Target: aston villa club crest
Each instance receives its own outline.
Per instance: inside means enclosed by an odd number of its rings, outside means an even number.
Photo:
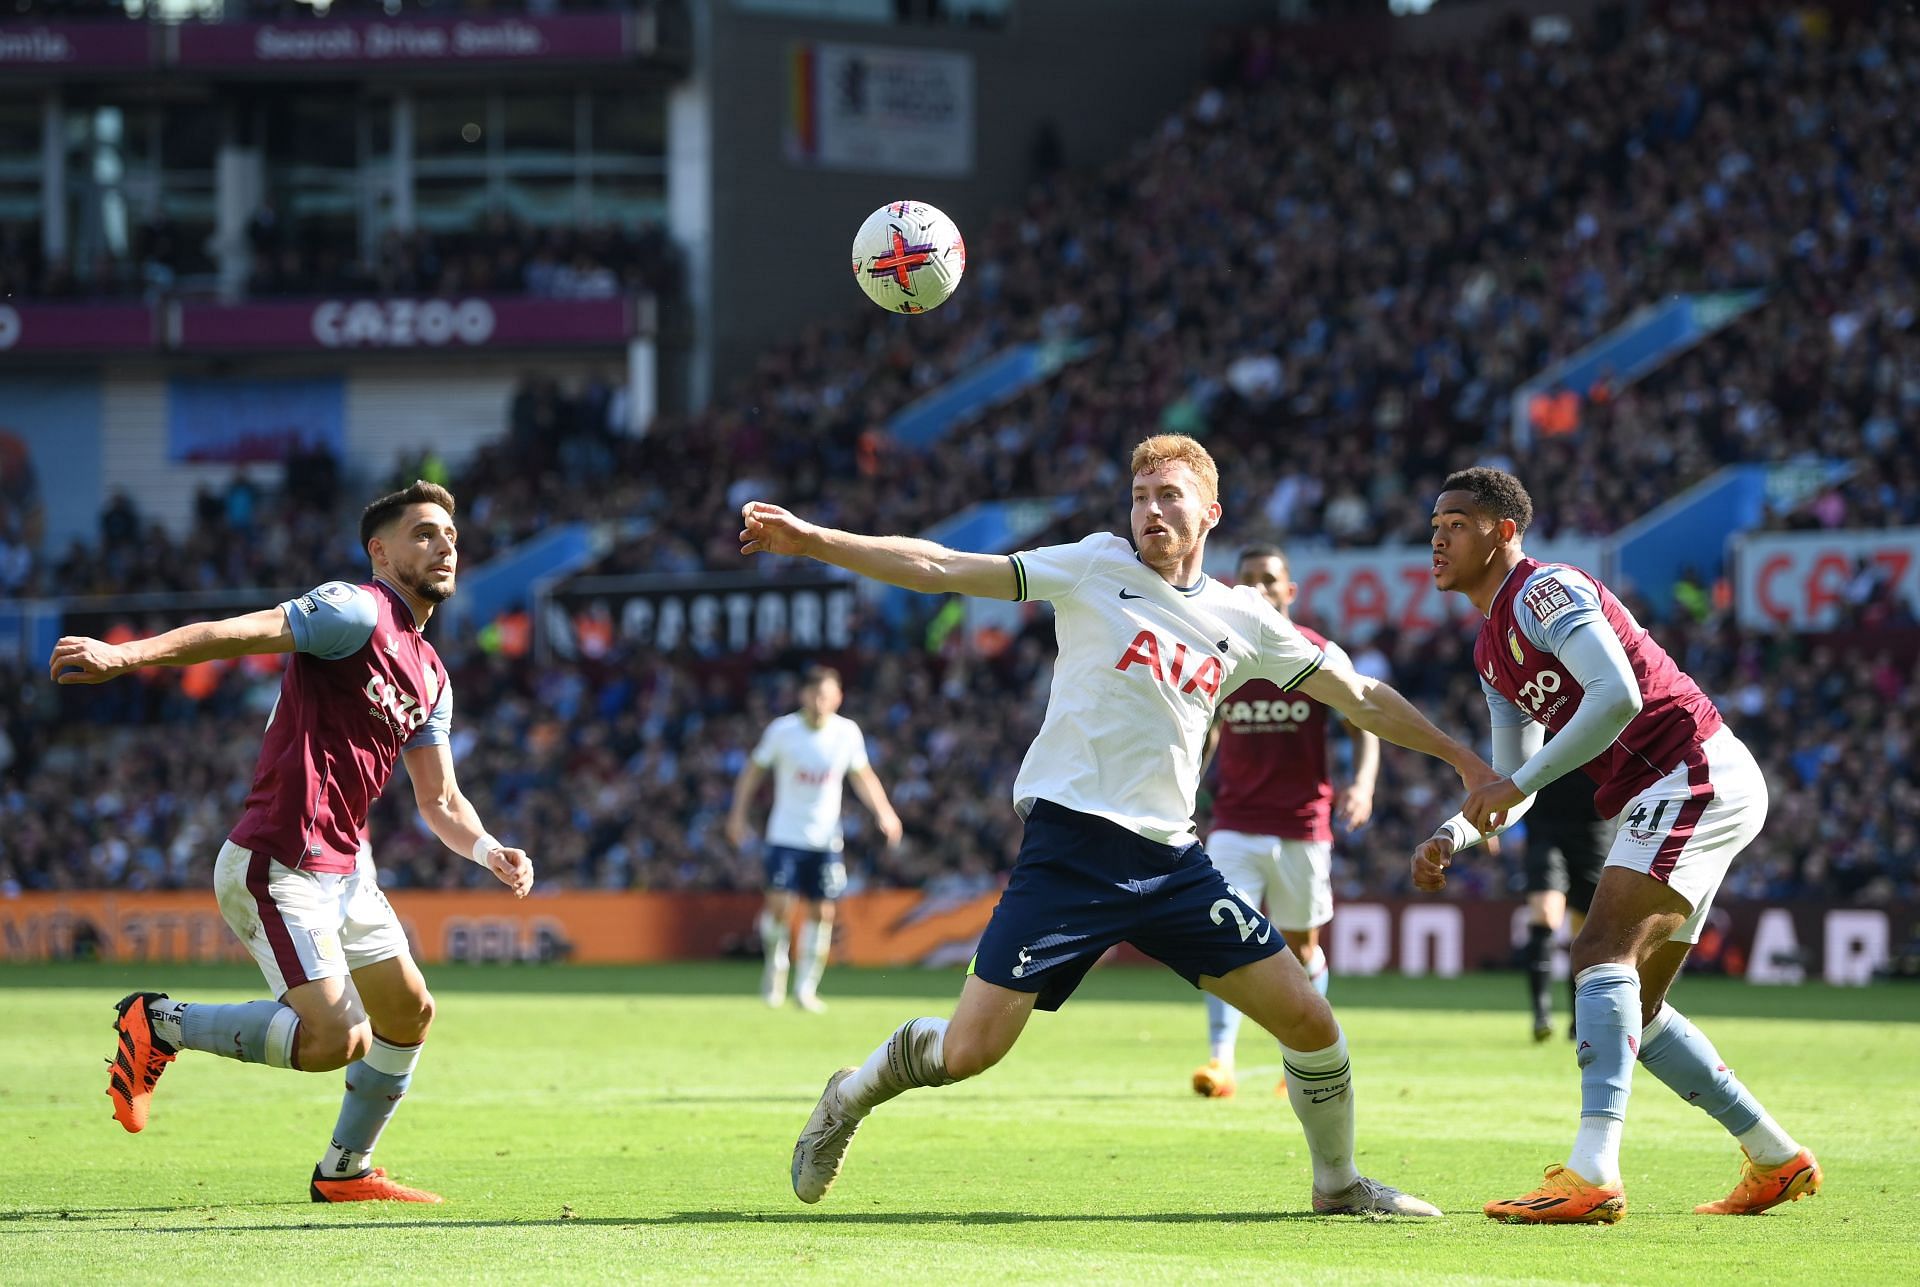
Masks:
[[[1513,627],[1509,627],[1507,634],[1507,642],[1510,653],[1516,664],[1524,664],[1525,659],[1523,649],[1518,637],[1517,632]]]

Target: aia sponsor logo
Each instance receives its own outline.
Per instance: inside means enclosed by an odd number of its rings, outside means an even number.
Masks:
[[[1199,694],[1209,702],[1216,698],[1224,678],[1224,668],[1217,657],[1192,650],[1183,642],[1165,643],[1150,630],[1140,630],[1116,664],[1115,669],[1124,673],[1138,667],[1144,670],[1154,681],[1174,688],[1182,694]]]

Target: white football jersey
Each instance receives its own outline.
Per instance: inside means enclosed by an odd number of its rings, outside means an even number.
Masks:
[[[1015,807],[1024,817],[1038,798],[1110,820],[1156,842],[1180,846],[1197,838],[1192,820],[1206,734],[1221,696],[1253,678],[1266,678],[1290,692],[1320,668],[1324,654],[1250,587],[1231,587],[1204,575],[1193,587],[1177,588],[1138,560],[1129,542],[1108,532],[1073,543],[1014,554],[1017,595],[1023,601],[1048,600],[1055,608],[1058,648],[1046,716],[1015,780]]]
[[[774,800],[765,835],[769,845],[835,853],[842,848],[842,788],[846,773],[868,766],[863,734],[855,722],[836,714],[829,717],[819,729],[809,726],[802,714],[794,711],[769,723],[751,757],[754,764],[771,771],[774,781]]]

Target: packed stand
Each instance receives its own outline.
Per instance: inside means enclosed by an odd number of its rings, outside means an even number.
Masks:
[[[722,833],[733,783],[766,722],[794,707],[797,670],[814,657],[779,651],[724,660],[614,653],[594,662],[536,664],[512,659],[482,640],[442,642],[457,697],[453,744],[463,788],[499,835],[531,843],[548,888],[757,889],[758,854],[735,852]],[[244,798],[277,682],[277,658],[264,665],[230,665],[197,690],[187,678],[155,673],[92,689],[57,691],[32,672],[0,674],[0,888],[200,888]],[[1710,694],[1765,768],[1772,797],[1768,826],[1727,878],[1731,896],[1881,903],[1920,896],[1920,664],[1864,649],[1837,656],[1822,642],[1741,631],[1723,611],[1699,619],[1679,611],[1661,638]],[[994,657],[923,648],[847,657],[847,714],[866,730],[873,761],[907,829],[901,850],[885,851],[859,808],[848,808],[848,854],[857,882],[963,896],[989,891],[1011,866],[1020,836],[1008,793],[1020,759],[1038,727],[1051,677],[1051,619],[1039,614]],[[1456,778],[1439,763],[1387,746],[1371,825],[1336,842],[1335,885],[1341,899],[1408,895],[1407,856],[1463,795]],[[1486,737],[1485,704],[1471,666],[1471,636],[1453,628],[1423,636],[1385,634],[1351,649],[1360,668],[1389,679],[1443,727]],[[485,873],[445,850],[419,825],[401,773],[369,824],[386,887],[449,887],[484,883]],[[1496,858],[1477,851],[1457,867],[1448,896],[1517,895],[1525,837],[1517,830]]]

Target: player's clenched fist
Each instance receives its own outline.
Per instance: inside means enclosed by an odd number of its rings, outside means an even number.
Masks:
[[[119,646],[88,637],[63,637],[58,640],[50,659],[50,675],[55,682],[63,684],[97,684],[118,676],[131,668]]]
[[[800,555],[805,554],[816,527],[779,506],[764,502],[751,501],[742,506],[743,528],[740,534],[742,554],[767,553],[782,555]]]
[[[1422,891],[1435,892],[1445,888],[1445,873],[1453,854],[1453,843],[1445,837],[1436,836],[1422,843],[1414,852],[1412,860],[1412,878],[1414,886]]]
[[[530,857],[521,849],[501,846],[494,849],[488,854],[488,866],[495,876],[512,890],[516,897],[525,897],[531,890],[534,880],[534,868]]]

